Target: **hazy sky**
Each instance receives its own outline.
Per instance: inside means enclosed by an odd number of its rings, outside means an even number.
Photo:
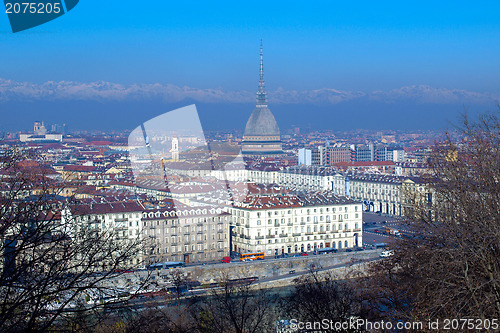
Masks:
[[[311,4],[305,1],[126,1],[83,0],[72,11],[60,18],[39,27],[15,34],[11,33],[6,14],[0,16],[0,78],[37,83],[66,80],[89,82],[101,80],[126,84],[139,83],[169,83],[194,87],[255,90],[257,85],[258,51],[260,38],[264,43],[266,78],[270,90],[279,88],[300,90],[326,88],[367,91],[392,89],[407,85],[424,84],[441,88],[453,88],[484,92],[498,92],[500,84],[500,1],[416,1],[410,6],[407,1],[316,1]]]
[[[271,107],[280,125],[309,123],[313,126],[350,128],[375,126],[393,128],[441,127],[466,107],[479,112],[493,109],[500,98],[500,1],[416,1],[411,4],[407,1],[279,1],[150,1],[82,0],[72,11],[53,21],[26,31],[12,34],[6,14],[0,14],[0,128],[31,128],[34,118],[51,122],[69,123],[73,127],[134,128],[140,122],[164,112],[170,107],[180,107],[192,103],[206,103],[207,119],[223,119],[226,126],[243,127],[251,112],[258,83],[259,42],[263,39],[265,72]],[[306,116],[316,111],[318,121]],[[90,110],[99,122],[88,118]]]

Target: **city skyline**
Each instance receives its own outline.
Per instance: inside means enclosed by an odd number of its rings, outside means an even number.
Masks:
[[[251,110],[257,86],[258,44],[262,38],[265,46],[269,100],[279,125],[285,129],[295,125],[339,129],[369,128],[388,129],[443,129],[467,108],[472,113],[494,110],[500,98],[498,71],[500,50],[496,41],[500,35],[500,25],[494,15],[499,5],[491,1],[475,8],[461,2],[414,6],[392,2],[377,5],[364,2],[353,4],[276,2],[263,8],[249,4],[197,3],[193,5],[154,3],[149,7],[136,8],[134,3],[126,1],[119,4],[99,3],[90,1],[81,4],[67,15],[44,25],[16,34],[9,33],[7,16],[0,20],[3,51],[0,55],[0,109],[3,115],[2,130],[28,129],[33,120],[45,118],[48,122],[67,123],[74,129],[115,129],[134,128],[137,124],[168,110],[196,103],[208,129],[243,128]],[[225,118],[224,124],[211,120]]]

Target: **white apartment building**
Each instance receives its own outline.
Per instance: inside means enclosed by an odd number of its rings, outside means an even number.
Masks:
[[[334,195],[330,192],[311,192],[303,195],[269,196],[250,196],[243,202],[235,204],[230,210],[232,215],[233,251],[242,253],[255,252],[265,252],[265,255],[276,255],[284,253],[296,253],[312,251],[317,249],[330,247],[340,249],[362,246],[362,207],[361,203],[342,197]]]
[[[290,167],[279,172],[277,184],[299,190],[306,191],[331,191],[335,194],[340,195],[345,195],[345,181],[343,175],[330,168],[320,167]]]
[[[62,214],[63,224],[67,226],[67,221],[73,222],[75,227],[85,224],[89,224],[93,227],[114,232],[117,240],[125,240],[135,241],[142,238],[143,233],[142,222],[142,212],[146,209],[140,202],[136,201],[127,201],[129,202],[95,203],[78,205],[72,206],[68,209],[64,210]],[[131,266],[142,263],[144,258],[143,253],[138,253],[136,258],[129,263]]]
[[[348,177],[349,187],[349,194],[351,198],[363,202],[363,210],[378,212],[395,215],[402,215],[403,211],[402,206],[403,188],[402,184],[406,177],[372,174],[356,174]]]

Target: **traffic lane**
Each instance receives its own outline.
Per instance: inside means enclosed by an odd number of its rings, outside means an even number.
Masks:
[[[370,223],[375,222],[378,224],[383,222],[384,221],[393,222],[397,222],[403,220],[404,220],[404,218],[400,216],[396,216],[386,215],[382,214],[380,215],[376,213],[368,212],[363,212],[363,217],[362,215],[363,222],[368,222]]]
[[[391,236],[373,232],[365,231],[363,231],[363,243],[368,246],[374,246],[375,244],[384,243],[388,243],[392,241],[393,237]]]
[[[393,229],[399,230],[405,233],[413,233],[409,225],[409,221],[402,217],[397,216],[395,217],[384,215],[378,217],[378,214],[369,212],[363,212],[363,227],[364,231],[372,231],[372,233],[374,229],[379,229],[380,231],[384,231],[386,227]]]
[[[377,260],[380,260],[379,256],[367,259],[362,259],[352,258],[351,261],[341,263],[329,266],[318,266],[310,269],[298,271],[291,273],[273,276],[262,278],[251,284],[256,284],[290,278],[295,278],[303,275],[308,274],[312,271],[316,272],[320,272],[344,267],[349,267],[355,264],[370,262]]]
[[[365,223],[363,226],[363,232],[379,233],[388,235],[391,231],[389,230],[398,231],[404,235],[414,234],[416,233],[409,225],[404,222],[389,222],[387,223],[377,224]]]

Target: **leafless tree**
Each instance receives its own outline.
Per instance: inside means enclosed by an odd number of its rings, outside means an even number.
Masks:
[[[188,286],[188,279],[184,271],[180,269],[173,269],[169,271],[169,272],[167,281],[173,286],[176,298],[179,299],[187,288]]]
[[[215,288],[194,307],[192,311],[193,320],[196,324],[195,331],[199,332],[216,333],[248,333],[271,332],[275,330],[276,320],[276,297],[270,294],[268,290],[258,288],[249,282],[229,280],[226,275],[220,282],[220,288]]]
[[[392,314],[409,318],[425,320],[437,318],[468,318],[491,319],[500,317],[500,121],[498,112],[481,116],[473,122],[465,115],[462,124],[454,135],[448,134],[446,141],[437,144],[429,162],[430,175],[407,193],[411,224],[416,237],[398,241],[393,244],[395,255],[374,266],[372,292],[373,300],[378,299],[378,304],[385,302]]]
[[[361,303],[355,291],[348,280],[340,280],[333,274],[329,272],[320,272],[312,270],[307,274],[302,276],[294,280],[294,289],[282,305],[282,309],[287,318],[292,318],[301,322],[320,323],[326,320],[339,323],[348,322],[352,318],[359,318],[361,311]],[[299,332],[317,331],[317,328],[310,330],[305,328]],[[352,332],[358,332],[355,328]],[[332,331],[336,331],[333,326]],[[347,332],[351,332],[348,327]]]
[[[49,178],[42,167],[35,164],[27,167],[25,161],[31,157],[22,151],[7,150],[0,158],[0,257],[0,326],[2,331],[45,330],[56,327],[70,327],[75,318],[85,318],[89,325],[105,311],[101,301],[107,298],[109,301],[106,307],[120,303],[126,294],[119,282],[122,271],[142,249],[141,239],[123,241],[116,238],[113,230],[102,230],[89,223],[76,226],[74,219],[64,219],[60,213],[73,202],[70,198],[62,200],[59,196],[66,187],[63,181]],[[97,301],[89,302],[92,298]]]

